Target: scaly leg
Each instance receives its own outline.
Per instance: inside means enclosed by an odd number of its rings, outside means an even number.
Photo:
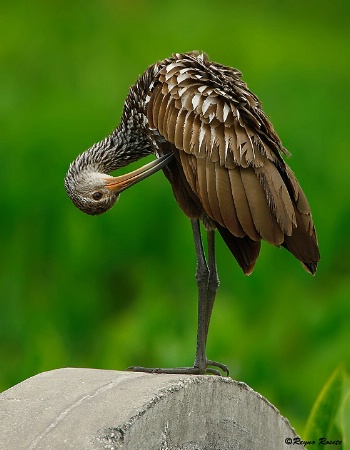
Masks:
[[[214,231],[210,229],[207,233],[208,243],[208,266],[206,260],[200,232],[200,225],[198,220],[191,220],[197,260],[196,273],[196,277],[198,289],[198,317],[197,340],[195,361],[193,367],[163,368],[148,368],[135,366],[127,368],[128,370],[152,373],[189,374],[203,374],[208,373],[217,375],[221,375],[220,371],[207,367],[210,366],[217,367],[228,375],[229,373],[227,366],[218,362],[206,359],[206,346],[209,324],[216,293],[219,285],[219,281],[216,267]]]
[[[194,363],[194,367],[198,367],[199,373],[205,373],[207,368],[206,347],[208,328],[210,318],[208,318],[208,297],[209,277],[210,275],[204,252],[200,230],[200,225],[198,220],[192,220],[192,227],[195,247],[196,255],[196,278],[198,290],[198,314],[197,335],[196,354]]]
[[[206,321],[206,337],[208,334],[209,324],[214,303],[217,291],[220,283],[217,271],[216,261],[215,254],[215,230],[207,230],[208,252],[208,261],[209,275],[207,291]],[[207,365],[219,367],[222,371],[226,372],[227,376],[229,375],[228,367],[224,364],[215,361],[207,360]]]

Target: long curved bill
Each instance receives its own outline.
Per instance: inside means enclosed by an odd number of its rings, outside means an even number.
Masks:
[[[121,176],[108,178],[105,180],[107,181],[105,186],[109,189],[118,193],[119,193],[150,176],[158,171],[168,164],[174,155],[172,153],[164,155],[149,163],[136,170]]]

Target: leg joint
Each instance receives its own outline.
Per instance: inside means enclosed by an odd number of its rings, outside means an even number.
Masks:
[[[209,270],[207,266],[202,264],[197,264],[196,272],[195,275],[197,282],[201,282],[205,281],[208,283],[210,278],[210,274]]]
[[[220,284],[220,281],[217,272],[215,271],[214,273],[210,272],[209,274],[208,281],[208,285],[211,290],[216,291],[217,291],[218,288]]]

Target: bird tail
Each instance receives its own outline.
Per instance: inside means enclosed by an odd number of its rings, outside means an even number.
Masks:
[[[230,231],[220,225],[221,224],[216,223],[216,226],[221,236],[242,269],[245,275],[250,275],[253,270],[260,251],[260,241],[255,241],[246,236],[242,238],[234,236]]]
[[[310,207],[307,199],[291,169],[286,164],[285,172],[281,174],[284,180],[294,205],[295,219],[296,222],[293,227],[291,235],[285,234],[282,246],[294,255],[302,264],[305,270],[313,275],[315,274],[317,268],[317,264],[320,259],[317,237],[312,218]]]
[[[315,274],[320,256],[314,227],[310,233],[305,230],[302,214],[296,210],[297,227],[293,229],[293,233],[291,236],[285,235],[284,241],[281,245],[294,255],[302,264],[306,271],[313,275]],[[246,236],[242,238],[236,237],[227,229],[216,223],[216,227],[224,241],[242,269],[245,275],[250,275],[253,270],[260,251],[260,241],[255,241]]]
[[[305,230],[305,225],[303,222],[303,216],[296,208],[296,218],[297,224],[296,228],[293,228],[293,232],[291,236],[285,235],[284,241],[281,245],[284,247],[296,257],[303,265],[306,271],[314,275],[316,271],[318,262],[320,257],[317,241],[316,233],[312,223],[312,226],[311,232]]]

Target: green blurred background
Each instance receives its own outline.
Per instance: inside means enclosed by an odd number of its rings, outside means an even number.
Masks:
[[[123,369],[130,365],[167,366],[191,365],[194,357],[196,328],[196,307],[195,260],[190,223],[177,206],[168,183],[161,172],[124,193],[115,208],[102,217],[88,217],[74,208],[64,191],[63,180],[70,162],[83,150],[107,135],[118,123],[128,89],[147,66],[176,52],[205,49],[211,59],[241,69],[250,88],[259,96],[285,146],[294,154],[289,161],[310,201],[318,233],[322,258],[317,275],[311,278],[288,252],[264,245],[253,276],[245,278],[222,241],[218,239],[218,263],[221,285],[214,310],[208,341],[208,357],[227,363],[233,378],[244,381],[275,404],[301,433],[314,399],[329,375],[341,361],[350,367],[350,344],[349,203],[350,4],[348,0],[327,2],[311,1],[166,1],[152,0],[32,1],[20,0],[1,4],[0,85],[1,206],[0,317],[0,391],[39,372],[66,366]]]

